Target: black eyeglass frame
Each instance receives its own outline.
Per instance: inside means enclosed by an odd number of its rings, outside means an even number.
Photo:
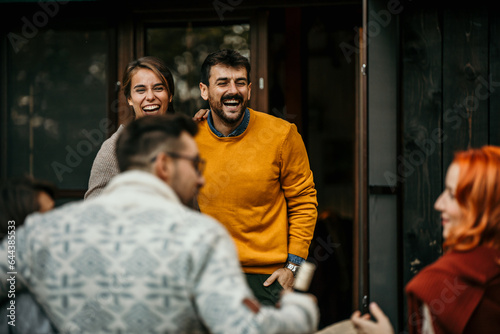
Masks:
[[[206,165],[206,161],[198,155],[194,157],[190,157],[176,152],[163,152],[173,158],[178,159],[183,159],[191,161],[195,170],[200,176],[202,175]],[[151,162],[154,162],[156,160],[157,156],[156,156],[151,159]]]

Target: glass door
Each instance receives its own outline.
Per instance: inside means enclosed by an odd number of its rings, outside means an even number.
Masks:
[[[164,60],[173,74],[175,86],[174,107],[176,111],[185,113],[192,116],[201,108],[207,108],[206,102],[200,97],[199,85],[201,65],[208,54],[221,49],[234,49],[250,59],[250,23],[242,22],[222,25],[218,24],[185,22],[177,24],[148,26],[144,29],[145,39],[145,55],[155,56]]]

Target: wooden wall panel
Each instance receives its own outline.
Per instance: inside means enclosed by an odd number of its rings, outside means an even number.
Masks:
[[[443,149],[443,175],[445,175],[448,166],[452,160],[454,152],[472,147],[479,147],[488,143],[488,98],[483,97],[479,92],[488,79],[488,13],[482,9],[445,9],[443,15],[443,29],[444,33],[443,46],[443,126],[445,138]]]
[[[489,20],[490,22],[490,51],[489,56],[490,62],[489,64],[488,89],[483,88],[479,93],[483,95],[488,95],[490,99],[489,110],[489,144],[500,146],[500,14],[496,11],[491,11]]]
[[[446,8],[417,5],[411,10],[407,10],[400,15],[402,88],[401,97],[401,152],[398,158],[398,176],[402,185],[401,209],[402,213],[403,263],[403,279],[405,284],[421,269],[435,260],[440,255],[442,247],[442,229],[439,223],[439,213],[434,210],[433,205],[443,188],[446,171],[456,151],[488,144],[500,145],[500,14],[490,13],[484,8]]]
[[[442,89],[441,62],[442,56],[441,47],[442,41],[440,17],[438,10],[431,9],[405,13],[402,20],[403,66],[402,70],[403,82],[402,116],[403,134],[403,159],[398,159],[398,175],[402,177],[403,197],[402,206],[404,246],[404,268],[403,279],[405,284],[424,266],[434,261],[440,254],[441,228],[438,222],[438,216],[433,208],[434,201],[441,191],[442,184],[441,175],[441,137]]]

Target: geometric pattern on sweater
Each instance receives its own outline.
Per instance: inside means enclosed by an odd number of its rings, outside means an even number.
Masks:
[[[131,171],[119,175],[113,179],[103,193],[97,198],[65,205],[43,214],[30,215],[24,225],[16,229],[16,280],[23,283],[42,307],[56,329],[62,333],[178,333],[243,333],[276,332],[301,333],[313,330],[317,324],[318,313],[316,307],[308,297],[295,294],[283,297],[281,310],[263,306],[257,315],[243,304],[244,299],[252,296],[241,270],[234,245],[228,233],[218,222],[207,216],[183,207],[170,187],[151,174],[138,171]],[[0,276],[3,293],[8,291],[7,281],[8,263],[7,253],[8,243],[5,239],[0,248]]]

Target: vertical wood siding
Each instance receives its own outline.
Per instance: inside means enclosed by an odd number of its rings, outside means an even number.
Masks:
[[[483,7],[463,9],[464,8],[416,5],[400,14],[401,52],[401,151],[398,160],[398,174],[402,190],[401,208],[403,248],[403,279],[405,284],[423,267],[433,262],[441,255],[442,231],[438,214],[432,206],[443,189],[445,175],[455,151],[489,144],[500,145],[500,15]]]

